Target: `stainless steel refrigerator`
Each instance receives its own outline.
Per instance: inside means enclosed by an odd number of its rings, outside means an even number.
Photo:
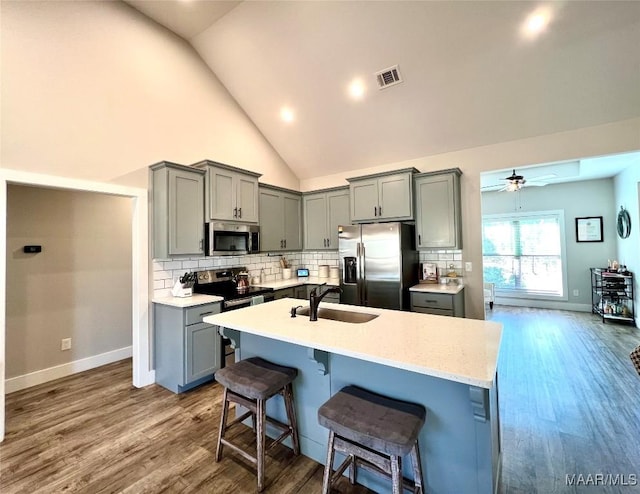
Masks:
[[[374,224],[339,226],[339,253],[342,272],[341,288],[342,288],[341,302],[348,304],[402,310],[410,310],[409,287],[418,283],[419,265],[418,253],[415,249],[414,225],[403,223],[378,223]]]

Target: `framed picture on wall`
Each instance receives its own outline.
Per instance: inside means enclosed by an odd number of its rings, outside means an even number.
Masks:
[[[603,216],[596,216],[594,217],[579,217],[575,218],[576,242],[603,242]]]

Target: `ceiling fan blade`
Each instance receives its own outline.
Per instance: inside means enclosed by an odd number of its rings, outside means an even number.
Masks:
[[[498,191],[503,189],[505,185],[501,184],[495,184],[497,185],[492,185],[481,187],[480,190],[482,192]]]

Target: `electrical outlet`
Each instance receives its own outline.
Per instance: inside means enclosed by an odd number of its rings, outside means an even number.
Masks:
[[[578,297],[579,295],[579,289],[574,289],[573,291],[573,295],[574,297]]]
[[[468,272],[472,272],[472,262],[465,262],[465,271]]]
[[[72,349],[71,348],[71,342],[72,342],[71,338],[65,338],[61,340],[61,350],[63,351]]]

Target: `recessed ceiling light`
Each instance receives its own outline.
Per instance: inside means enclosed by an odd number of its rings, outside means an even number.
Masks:
[[[523,35],[528,38],[534,38],[546,29],[551,19],[551,12],[549,8],[539,8],[528,16],[523,25],[521,31]]]
[[[280,116],[283,121],[289,123],[293,122],[295,120],[295,116],[293,111],[291,108],[287,107],[283,107],[280,112]]]
[[[350,84],[348,89],[351,97],[356,100],[359,100],[363,98],[365,93],[365,87],[363,81],[360,79],[354,79]]]

